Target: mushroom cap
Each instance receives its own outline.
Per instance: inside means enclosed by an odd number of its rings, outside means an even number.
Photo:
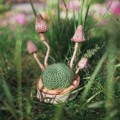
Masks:
[[[73,41],[79,43],[85,41],[84,31],[82,25],[79,25],[76,30],[72,38],[71,37],[71,41]]]
[[[78,63],[79,68],[82,69],[86,67],[88,60],[87,58],[83,57],[82,57],[80,61]]]
[[[28,41],[27,45],[27,49],[29,54],[32,54],[37,52],[37,48],[35,44],[31,41]]]
[[[35,26],[36,32],[40,33],[44,33],[47,32],[48,28],[48,25],[47,24],[43,19],[42,15],[40,13],[36,15],[36,22]]]

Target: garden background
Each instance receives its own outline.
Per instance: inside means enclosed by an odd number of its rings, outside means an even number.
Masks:
[[[116,120],[120,120],[120,1],[118,0],[30,0],[0,0],[0,120],[69,120]],[[78,60],[85,55],[89,56],[88,57],[88,62],[85,68],[79,72],[81,80],[79,88],[79,93],[77,97],[73,100],[64,104],[56,105],[47,104],[39,101],[36,97],[36,82],[41,73],[41,72],[35,61],[32,56],[28,54],[27,49],[27,43],[30,39],[37,45],[39,58],[43,63],[46,50],[45,46],[40,42],[38,34],[35,31],[35,13],[41,13],[48,24],[49,30],[46,34],[51,50],[49,60],[49,64],[60,62],[68,64],[74,48],[74,43],[70,40],[74,33],[78,25],[83,25],[85,33],[85,42],[81,43],[79,47],[79,52],[76,59],[75,64],[76,65]]]

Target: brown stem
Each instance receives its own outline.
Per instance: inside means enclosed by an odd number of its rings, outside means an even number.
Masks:
[[[45,69],[44,67],[39,60],[36,53],[33,53],[33,57],[34,57],[39,66],[42,71]]]
[[[39,35],[41,39],[41,40],[46,47],[47,47],[47,51],[45,56],[44,63],[45,67],[49,66],[48,65],[48,59],[50,52],[50,47],[46,40],[44,33],[40,33]]]
[[[70,68],[73,68],[73,63],[75,59],[78,49],[79,43],[75,43],[73,55],[70,62]]]

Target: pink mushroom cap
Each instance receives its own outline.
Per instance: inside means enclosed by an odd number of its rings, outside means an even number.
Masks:
[[[79,61],[78,65],[80,68],[81,69],[85,68],[87,64],[88,60],[88,59],[83,57],[83,59],[82,57],[80,61]]]
[[[79,43],[85,41],[84,31],[82,25],[79,25],[76,30],[75,33],[71,39],[71,41],[73,41]]]
[[[37,48],[35,44],[31,41],[28,41],[27,45],[27,49],[29,54],[32,54],[37,52]]]
[[[40,13],[36,15],[36,22],[35,26],[36,32],[40,33],[44,33],[48,31],[48,25],[47,24],[43,19],[42,15]]]

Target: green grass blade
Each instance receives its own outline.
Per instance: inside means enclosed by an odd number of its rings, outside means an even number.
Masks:
[[[33,12],[35,19],[36,17],[36,13],[32,0],[30,0],[30,2]]]
[[[101,68],[103,63],[107,57],[107,53],[105,53],[99,62],[94,71],[91,77],[91,79],[90,79],[85,87],[85,89],[83,93],[82,97],[83,101],[87,96],[92,85],[97,75],[100,70],[100,68]]]
[[[85,27],[88,15],[91,3],[91,0],[89,0],[87,3],[86,14],[85,13],[84,23],[84,27]]]
[[[18,85],[18,104],[19,114],[20,120],[24,119],[23,118],[23,110],[22,106],[23,108],[22,103],[22,72],[21,59],[22,45],[22,41],[21,34],[22,36],[22,31],[21,27],[19,27],[16,36],[17,34],[16,38],[16,42],[15,55],[15,60],[17,73],[18,81],[17,79]]]
[[[60,0],[58,0],[57,6],[58,18],[58,23],[60,26]]]
[[[105,101],[97,101],[99,102],[95,102],[88,105],[88,108],[90,109],[93,108],[91,109],[95,108],[99,108],[103,106],[104,102]]]
[[[6,102],[5,101],[3,102],[4,104],[13,116],[16,120],[18,120],[18,118],[16,114],[16,112],[13,107]]]
[[[30,120],[31,116],[32,107],[29,96],[26,101],[26,116],[28,120]]]
[[[3,89],[4,94],[5,93],[7,100],[9,103],[8,103],[4,101],[2,101],[3,103],[11,113],[13,116],[13,117],[17,119],[16,110],[14,104],[14,98],[10,91],[10,89],[5,80],[3,78],[2,80],[1,78],[0,83]]]
[[[87,98],[87,103],[91,102],[95,97],[101,93],[101,92],[102,91],[98,92],[92,96],[88,99]]]
[[[116,50],[115,45],[113,41],[114,40],[110,40],[109,42],[108,51],[110,51],[109,53],[108,56],[108,60],[107,73],[106,88],[107,86],[106,91],[106,107],[105,105],[107,113],[106,120],[113,120],[114,115],[113,117],[113,114],[111,117],[111,115],[113,111],[114,105],[113,100],[114,102],[114,96],[113,98],[114,94],[114,80],[115,82],[114,77],[115,66],[115,62]],[[111,51],[109,50],[113,50]]]
[[[4,92],[7,98],[12,105],[14,103],[12,103],[14,98],[11,93],[9,87],[6,82],[5,80],[1,79],[0,82]]]
[[[55,120],[61,120],[63,118],[61,118],[63,111],[63,109],[65,105],[65,103],[61,103],[60,105],[56,106],[56,109]]]
[[[82,0],[81,3],[81,7],[78,14],[78,24],[83,24],[82,18],[83,20],[82,15],[83,10],[84,6],[83,8],[84,4],[84,0]]]

